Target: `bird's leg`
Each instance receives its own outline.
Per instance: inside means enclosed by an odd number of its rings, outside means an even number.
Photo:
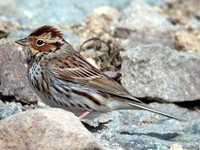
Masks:
[[[81,120],[91,112],[92,111],[87,111],[85,112],[79,116],[80,121]]]

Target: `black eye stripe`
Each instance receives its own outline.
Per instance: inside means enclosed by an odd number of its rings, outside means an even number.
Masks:
[[[57,47],[59,47],[63,45],[63,43],[58,42],[54,43],[51,43]]]
[[[45,44],[43,40],[40,39],[36,41],[36,44],[39,46],[41,46]]]

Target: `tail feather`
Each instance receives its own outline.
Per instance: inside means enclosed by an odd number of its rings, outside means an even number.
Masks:
[[[181,121],[188,121],[186,120],[175,116],[159,111],[158,111],[154,109],[143,103],[130,102],[129,105],[133,106],[137,108],[149,111],[155,113],[165,116],[171,118]]]

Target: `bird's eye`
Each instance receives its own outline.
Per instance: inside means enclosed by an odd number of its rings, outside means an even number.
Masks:
[[[36,44],[39,46],[43,46],[45,44],[43,40],[40,39],[36,41]]]

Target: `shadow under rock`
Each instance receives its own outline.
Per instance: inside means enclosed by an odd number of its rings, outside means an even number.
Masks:
[[[126,131],[122,131],[121,133],[120,131],[120,134],[125,135],[138,135],[139,136],[144,135],[152,137],[155,137],[162,140],[175,141],[172,139],[174,139],[179,136],[181,135],[177,133],[167,133],[161,134],[152,132],[148,133],[143,133],[133,132],[131,133]]]
[[[3,101],[11,101],[15,99],[15,97],[10,95],[3,95],[0,91],[0,99]]]
[[[86,127],[84,128],[87,128],[90,132],[95,133],[99,131],[100,130],[102,130],[107,127],[103,124],[98,123],[100,124],[99,125],[95,127],[88,124],[84,122],[81,123]]]

